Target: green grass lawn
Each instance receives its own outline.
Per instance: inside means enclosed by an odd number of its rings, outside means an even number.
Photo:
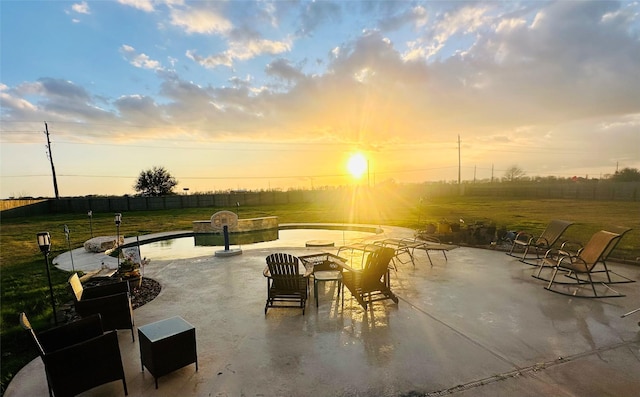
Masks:
[[[192,230],[192,220],[208,220],[214,212],[225,209],[239,211],[241,218],[277,216],[280,223],[301,222],[345,222],[400,226],[421,230],[429,221],[436,223],[443,218],[455,223],[462,218],[467,225],[477,222],[493,223],[499,228],[504,227],[508,230],[524,230],[540,234],[551,219],[562,219],[577,222],[564,233],[566,238],[585,243],[593,233],[608,226],[620,225],[633,228],[621,241],[613,256],[627,259],[640,257],[640,202],[626,202],[559,200],[520,200],[489,198],[457,197],[439,198],[418,203],[388,194],[383,201],[365,195],[356,198],[348,197],[337,198],[331,205],[314,203],[234,208],[206,208],[124,213],[120,234],[128,237],[165,231]],[[3,219],[0,230],[0,262],[1,312],[0,322],[2,355],[1,360],[1,392],[17,371],[36,356],[36,352],[26,334],[18,325],[18,314],[23,311],[27,313],[35,329],[42,330],[51,326],[53,317],[43,256],[36,243],[36,232],[47,231],[51,233],[52,247],[50,259],[69,249],[64,236],[64,224],[71,230],[71,248],[79,247],[92,236],[116,235],[113,213],[94,214],[91,225],[86,213],[10,219]],[[66,283],[70,273],[51,267],[51,273],[57,305],[71,300]]]

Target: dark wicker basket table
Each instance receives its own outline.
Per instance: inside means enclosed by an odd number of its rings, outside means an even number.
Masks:
[[[198,367],[196,347],[195,328],[179,316],[178,316],[145,325],[138,328],[142,372],[145,366],[154,377],[156,390],[158,387],[158,378],[194,362],[197,371]]]

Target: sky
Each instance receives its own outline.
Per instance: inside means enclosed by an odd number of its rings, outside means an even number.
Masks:
[[[174,192],[188,194],[240,189],[263,190],[314,189],[335,186],[388,183],[457,182],[459,170],[462,181],[483,181],[500,178],[514,165],[530,176],[603,178],[622,168],[640,168],[640,2],[632,1],[246,1],[121,0],[115,1],[0,1],[0,197],[54,197],[52,162],[61,197],[135,194],[134,185],[141,171],[162,166],[179,181]],[[358,180],[348,173],[347,162],[355,152],[366,157],[367,169]],[[47,151],[47,129],[51,146]]]

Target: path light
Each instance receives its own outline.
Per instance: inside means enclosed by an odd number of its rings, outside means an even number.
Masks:
[[[119,233],[120,225],[122,221],[122,217],[121,213],[115,213],[115,222],[117,234],[116,244],[117,250],[117,260],[118,270],[120,267],[120,248]]]
[[[91,238],[93,238],[92,221],[92,210],[89,210],[87,216],[88,214],[90,225],[90,230]]]
[[[58,325],[56,310],[54,295],[53,290],[50,273],[48,256],[50,251],[51,243],[50,236],[49,232],[41,232],[37,234],[37,239],[38,245],[40,249],[44,256],[47,275],[50,292],[51,303],[53,311],[55,325]]]
[[[64,231],[66,240],[67,240],[70,257],[72,266],[72,272],[75,273],[75,270],[73,258],[70,241],[70,231],[67,225],[65,223],[64,227]]]

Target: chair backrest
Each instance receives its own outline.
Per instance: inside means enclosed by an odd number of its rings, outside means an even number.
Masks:
[[[278,289],[295,291],[299,289],[299,281],[300,277],[299,268],[299,259],[293,255],[282,253],[275,253],[266,257],[266,261],[270,272],[270,276],[273,280],[273,287]]]
[[[544,243],[549,247],[553,246],[567,228],[573,224],[573,222],[566,221],[562,220],[552,220],[549,224],[545,229],[538,239],[537,244]]]
[[[362,278],[363,276],[363,283],[372,282],[378,282],[385,274],[388,270],[389,263],[395,255],[395,249],[388,247],[381,247],[369,255],[366,263],[363,269]]]
[[[43,349],[46,354],[57,351],[76,344],[82,343],[98,336],[104,335],[101,317],[98,313],[94,315],[88,316],[41,332],[38,336]]]
[[[602,255],[602,260],[606,260],[626,233],[633,229],[629,228],[623,227],[618,226],[614,226],[606,229],[607,231],[621,235],[620,237],[612,241],[607,247]]]
[[[609,246],[617,243],[616,240],[622,237],[620,234],[609,232],[610,231],[601,230],[593,235],[588,242],[580,252],[578,256],[583,262],[589,272],[603,256]]]
[[[68,280],[68,282],[72,290],[74,297],[75,301],[80,301],[82,297],[83,291],[83,287],[77,273],[74,273]]]
[[[37,347],[41,356],[93,338],[97,336],[103,335],[103,329],[100,314],[90,316],[65,324],[51,328],[36,335],[24,311],[19,316],[20,325],[29,332]]]

